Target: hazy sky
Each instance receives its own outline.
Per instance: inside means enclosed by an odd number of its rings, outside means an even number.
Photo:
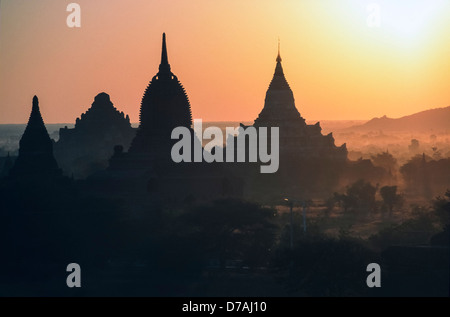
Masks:
[[[264,97],[274,71],[278,37],[280,37],[284,71],[295,97],[297,107],[305,120],[368,119],[375,116],[397,117],[426,109],[450,105],[450,1],[416,0],[355,1],[335,0],[178,0],[153,1],[145,0],[73,0],[81,6],[81,28],[70,28],[66,25],[68,0],[2,0],[0,6],[0,123],[25,123],[28,119],[33,95],[38,95],[44,120],[48,123],[72,122],[91,105],[96,94],[106,91],[118,109],[130,115],[132,121],[137,123],[141,98],[148,83],[157,71],[160,55],[162,31],[167,33],[169,62],[188,93],[194,117],[210,121],[247,121],[255,119],[264,105]],[[381,27],[369,27],[367,6],[374,2],[380,7]]]

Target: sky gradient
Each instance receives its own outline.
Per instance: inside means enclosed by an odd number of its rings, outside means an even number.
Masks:
[[[264,105],[265,94],[274,72],[278,37],[281,41],[281,53],[285,75],[294,93],[297,108],[306,120],[368,119],[381,116],[398,117],[431,108],[450,106],[450,0],[349,1],[335,0],[270,1],[266,0],[178,0],[160,1],[138,0],[77,0],[81,7],[81,28],[69,28],[66,24],[68,0],[0,0],[0,123],[26,123],[30,112],[32,97],[38,95],[45,123],[71,123],[89,108],[98,92],[106,92],[119,110],[129,114],[132,122],[137,122],[141,98],[148,83],[159,68],[162,33],[166,31],[169,61],[173,71],[187,90],[194,117],[206,121],[253,121]],[[380,6],[381,27],[368,27],[367,20],[369,13],[366,7],[370,2]]]

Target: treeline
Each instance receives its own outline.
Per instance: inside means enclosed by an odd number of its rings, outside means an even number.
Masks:
[[[450,174],[450,158],[445,158],[431,157],[425,154],[418,154],[412,157],[403,165],[399,165],[397,159],[390,153],[386,151],[371,156],[370,160],[375,167],[383,169],[377,173],[380,175],[365,175],[364,170],[360,171],[361,177],[376,183],[387,184],[401,184],[404,188],[405,192],[411,196],[419,196],[429,200],[440,193],[444,193],[449,186]]]
[[[209,295],[204,285],[214,285],[215,289],[223,288],[223,293],[231,296],[238,291],[234,286],[229,288],[218,282],[217,276],[225,276],[228,281],[235,273],[245,276],[239,285],[250,287],[249,295],[257,293],[265,284],[261,281],[268,277],[282,286],[284,294],[321,296],[378,295],[379,291],[372,291],[365,286],[366,264],[383,260],[381,251],[392,245],[407,243],[433,243],[448,246],[448,230],[450,207],[450,192],[434,201],[433,207],[427,212],[419,212],[412,219],[379,232],[366,240],[356,238],[343,232],[339,237],[328,237],[314,224],[314,220],[308,220],[308,230],[303,233],[298,225],[294,229],[294,241],[291,247],[289,214],[279,213],[276,209],[245,201],[228,199],[202,204],[189,203],[179,208],[165,208],[151,204],[140,210],[131,210],[122,202],[113,198],[102,198],[91,196],[79,190],[75,183],[66,180],[64,184],[58,182],[47,184],[40,182],[0,186],[0,199],[2,206],[0,217],[0,246],[2,253],[0,280],[8,285],[23,285],[23,294],[46,295],[60,295],[68,292],[65,282],[67,264],[74,262],[80,264],[85,283],[81,295],[135,295],[158,296]],[[362,181],[349,186],[345,193],[334,196],[335,203],[345,205],[348,212],[372,211],[376,187]],[[398,195],[392,187],[384,190],[382,206],[388,212],[394,208]],[[422,231],[430,222],[433,229],[425,228],[431,234],[411,241],[408,231]],[[46,294],[41,287],[34,288],[29,285],[48,285]]]

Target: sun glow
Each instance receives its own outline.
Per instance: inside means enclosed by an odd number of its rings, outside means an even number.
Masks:
[[[445,13],[442,9],[449,3],[444,0],[433,0],[429,1],[421,0],[410,0],[386,1],[373,2],[379,4],[380,12],[380,27],[386,36],[392,37],[394,40],[399,41],[405,45],[421,45],[423,42],[435,29],[433,25],[438,15]]]
[[[139,109],[143,91],[158,68],[160,57],[160,38],[164,31],[168,36],[169,60],[173,70],[186,88],[195,118],[201,118],[206,121],[253,121],[261,110],[267,87],[272,77],[277,50],[277,38],[281,38],[281,53],[284,71],[296,99],[296,105],[303,117],[313,120],[364,119],[385,115],[397,117],[435,107],[448,106],[448,83],[450,79],[450,0],[285,0],[258,0],[238,1],[222,0],[124,1],[118,0],[76,1],[81,7],[81,28],[68,28],[66,5],[54,0],[27,1],[3,0],[0,5],[0,123],[23,123],[28,119],[29,101],[36,94],[42,102],[41,110],[48,123],[71,122],[90,105],[94,96],[103,91],[109,93],[114,104],[135,122],[139,121]],[[379,26],[368,23],[371,12],[367,8],[372,4],[379,6]]]
[[[395,33],[400,36],[409,37],[417,37],[428,31],[430,25],[445,3],[445,1],[429,1],[419,0],[413,1],[385,1],[382,19],[382,24],[387,30]]]

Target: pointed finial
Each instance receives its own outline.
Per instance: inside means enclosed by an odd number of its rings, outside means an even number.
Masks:
[[[282,60],[280,54],[280,39],[278,36],[278,55],[276,60],[277,62],[281,62]]]
[[[166,37],[165,33],[163,33],[162,46],[161,58],[161,62],[159,66],[159,71],[158,75],[160,78],[163,77],[171,76],[170,66],[168,62],[167,48],[166,43]]]
[[[167,48],[166,45],[166,37],[165,33],[163,33],[162,46],[161,60],[161,64],[165,64],[164,65],[168,64]]]
[[[33,101],[32,106],[34,108],[38,108],[39,103],[38,98],[36,95],[33,97]]]

